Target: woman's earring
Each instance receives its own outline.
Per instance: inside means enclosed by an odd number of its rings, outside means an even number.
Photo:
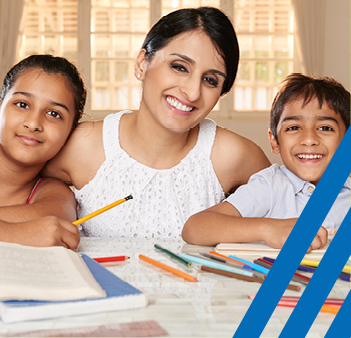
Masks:
[[[137,75],[138,80],[139,79],[141,78],[141,74],[139,72]]]

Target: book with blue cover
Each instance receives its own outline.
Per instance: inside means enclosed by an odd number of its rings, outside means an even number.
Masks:
[[[104,295],[99,298],[89,298],[74,300],[62,301],[10,300],[0,302],[0,314],[1,320],[5,323],[10,323],[22,321],[37,320],[66,316],[87,314],[110,311],[134,309],[144,307],[148,304],[145,295],[140,291],[128,283],[122,280],[98,263],[86,255],[72,252],[74,255],[82,256],[82,265],[87,266],[96,281],[104,291]],[[0,263],[0,276],[2,268]],[[50,253],[50,248],[46,248]]]

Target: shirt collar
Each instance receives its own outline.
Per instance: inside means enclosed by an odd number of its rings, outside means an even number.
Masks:
[[[280,167],[282,172],[291,182],[294,188],[294,191],[295,195],[301,191],[302,191],[305,185],[307,184],[311,185],[311,183],[303,180],[296,175],[284,166],[282,166]]]
[[[303,180],[297,176],[284,166],[281,166],[280,168],[282,172],[291,182],[294,188],[295,195],[301,191],[303,190],[303,189],[306,185],[310,186],[312,185],[315,189],[315,185],[308,181]],[[349,176],[343,186],[344,187],[350,189],[351,187],[351,179]]]

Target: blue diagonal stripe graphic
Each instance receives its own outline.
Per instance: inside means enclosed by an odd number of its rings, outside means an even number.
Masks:
[[[325,338],[336,338],[334,337],[343,338],[350,338],[351,336],[351,326],[349,322],[350,318],[351,310],[351,292],[349,292],[341,308],[332,323],[330,327],[325,336]]]
[[[349,128],[322,177],[310,199],[277,258],[265,281],[261,286],[258,292],[233,337],[247,337],[247,333],[250,332],[250,337],[259,337],[268,321],[277,304],[284,292],[298,266],[305,254],[309,246],[351,171],[351,156],[349,155],[351,146],[351,128]]]
[[[325,300],[328,296],[350,255],[351,249],[350,243],[351,233],[351,212],[350,209],[331,243],[309,283],[281,333],[279,338],[300,337],[305,337],[307,334]]]

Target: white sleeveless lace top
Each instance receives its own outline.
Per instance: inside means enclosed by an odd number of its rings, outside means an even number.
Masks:
[[[224,198],[224,193],[213,168],[210,158],[216,132],[216,124],[211,120],[206,119],[200,123],[199,135],[196,145],[180,163],[171,169],[159,170],[148,167],[131,158],[120,146],[119,139],[119,122],[122,115],[129,112],[125,111],[106,116],[103,125],[103,142],[105,154],[105,160],[92,180],[80,190],[74,190],[75,196],[80,207],[79,218],[131,194],[133,198],[97,216],[83,224],[83,229],[86,236],[101,237],[134,237],[157,238],[179,238],[185,221],[193,214],[221,202]]]

